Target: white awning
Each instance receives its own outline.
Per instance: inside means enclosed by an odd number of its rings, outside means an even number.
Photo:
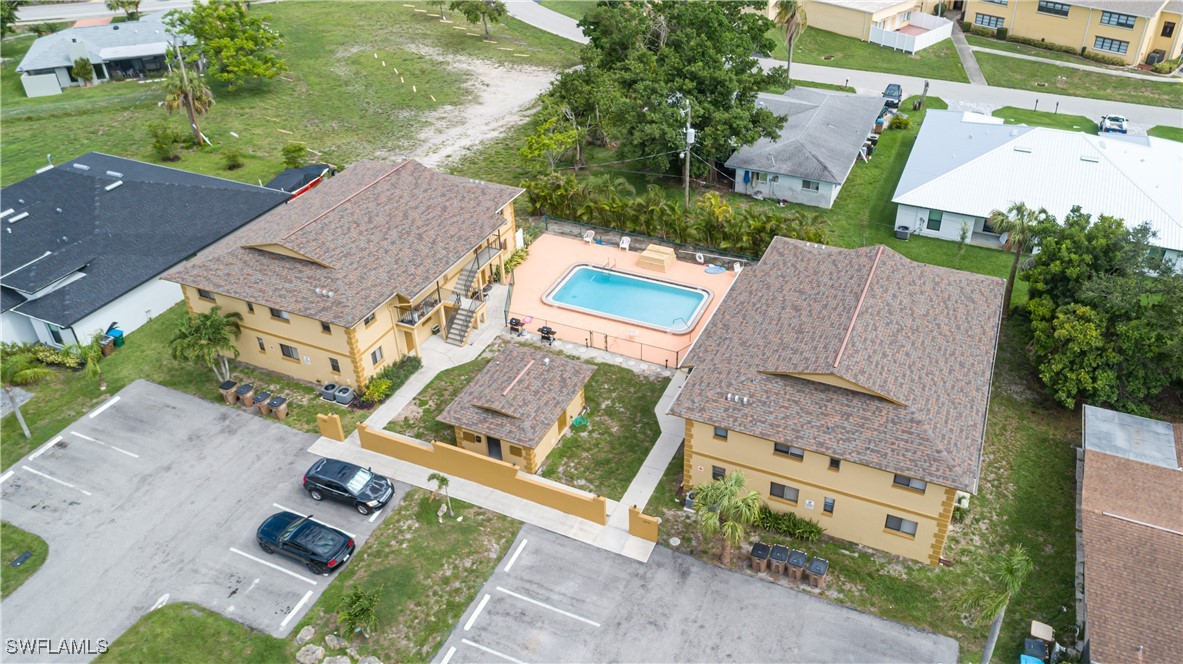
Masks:
[[[99,51],[100,58],[104,61],[120,60],[164,55],[168,50],[169,46],[168,42],[162,41],[152,43],[104,48]]]

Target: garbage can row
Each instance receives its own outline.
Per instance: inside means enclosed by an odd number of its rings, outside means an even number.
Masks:
[[[751,547],[751,567],[757,573],[767,573],[774,577],[780,574],[795,581],[805,580],[810,587],[824,589],[828,570],[828,561],[815,557],[807,562],[808,556],[803,551],[795,550],[790,551],[787,547],[780,545],[770,545],[758,542]]]
[[[288,413],[287,398],[260,390],[256,392],[252,384],[248,383],[239,385],[236,381],[229,380],[222,383],[219,389],[228,405],[242,404],[247,409],[257,406],[263,415],[273,415],[281,421],[285,419]]]

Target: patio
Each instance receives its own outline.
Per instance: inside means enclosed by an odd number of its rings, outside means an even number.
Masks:
[[[709,320],[736,277],[734,270],[716,274],[706,274],[704,265],[684,260],[674,261],[664,273],[640,267],[641,254],[647,246],[635,244],[626,252],[613,245],[601,245],[547,233],[531,243],[529,258],[516,269],[508,317],[530,321],[525,325],[527,333],[536,338],[540,327],[548,326],[556,330],[558,340],[575,345],[578,350],[593,347],[662,366],[675,367]],[[573,264],[610,265],[613,270],[708,289],[713,296],[693,329],[687,334],[674,334],[554,306],[543,302],[543,296]]]

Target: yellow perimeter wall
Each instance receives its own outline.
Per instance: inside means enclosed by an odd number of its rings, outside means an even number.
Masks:
[[[820,522],[829,535],[934,565],[938,563],[946,539],[956,493],[954,489],[929,483],[924,493],[893,484],[894,473],[843,460],[838,470],[830,470],[830,457],[805,450],[802,461],[775,452],[773,441],[729,431],[726,441],[715,437],[713,425],[686,420],[684,487],[689,488],[711,482],[713,465],[728,471],[738,470],[743,474],[749,487],[759,492],[770,509],[790,512]],[[917,522],[915,538],[885,528],[887,515]],[[770,495],[771,482],[799,489],[797,504]],[[824,498],[835,499],[834,513],[830,515],[823,512]],[[813,501],[812,508],[807,507],[806,501]]]
[[[1005,5],[979,0],[971,0],[966,3],[965,20],[974,23],[978,14],[1002,18],[1004,27],[1013,35],[1040,40],[1124,59],[1127,64],[1143,63],[1151,51],[1161,49],[1167,53],[1167,59],[1178,57],[1183,41],[1180,32],[1183,28],[1179,14],[1161,11],[1153,18],[1137,17],[1131,28],[1101,24],[1104,10],[1075,6],[1069,2],[1061,3],[1069,5],[1068,16],[1062,16],[1040,12],[1038,0],[1011,0]],[[1122,54],[1094,48],[1097,36],[1128,42],[1127,54]],[[1171,36],[1163,38],[1162,33],[1166,23],[1175,23]]]
[[[499,461],[455,446],[440,442],[424,443],[411,438],[377,429],[371,429],[363,423],[357,426],[361,446],[366,449],[435,470],[444,474],[464,479],[603,525],[607,523],[606,498],[577,492],[549,483],[545,483],[503,461]]]
[[[569,428],[572,421],[579,415],[586,403],[583,388],[568,405],[560,416],[544,435],[536,447],[531,448],[518,442],[501,439],[501,447],[503,460],[521,467],[527,472],[536,474],[548,455],[556,447],[562,436]],[[488,457],[488,447],[485,434],[479,431],[456,426],[455,434],[458,444],[465,449]]]

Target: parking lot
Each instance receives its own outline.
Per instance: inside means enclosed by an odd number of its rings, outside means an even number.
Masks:
[[[957,641],[844,608],[805,592],[717,568],[659,546],[645,565],[527,524],[432,662],[439,664],[504,661],[513,662],[713,662],[736,661],[785,662],[957,662]]]
[[[360,548],[391,506],[367,518],[345,504],[312,501],[301,487],[300,478],[317,457],[305,451],[317,436],[298,432],[272,420],[183,394],[143,381],[136,381],[0,475],[0,506],[4,519],[47,540],[50,554],[42,568],[4,602],[0,626],[6,638],[28,638],[114,640],[144,613],[168,602],[193,601],[275,637],[287,635],[333,579],[313,574],[297,561],[264,553],[254,540],[257,527],[271,514],[285,510],[307,515],[352,535]],[[403,497],[407,485],[396,484],[394,505]],[[90,657],[55,657],[53,661],[86,660]]]

